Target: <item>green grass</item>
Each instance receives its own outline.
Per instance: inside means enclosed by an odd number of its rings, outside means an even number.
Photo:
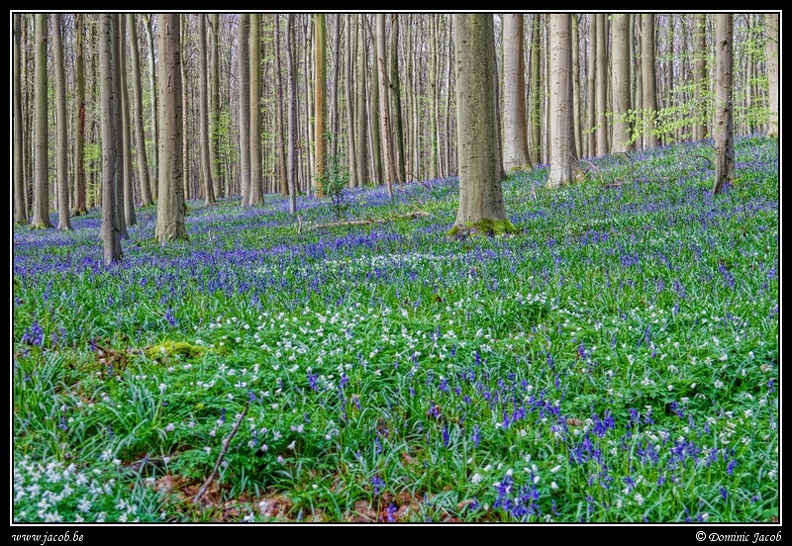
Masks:
[[[348,219],[388,220],[370,225],[319,227],[336,220],[330,200],[301,200],[294,219],[284,198],[269,194],[265,206],[245,209],[230,199],[210,208],[191,201],[187,242],[162,246],[152,243],[155,210],[142,210],[123,245],[125,255],[121,266],[103,267],[98,210],[73,219],[73,233],[15,227],[13,274],[13,516],[16,521],[339,521],[768,522],[779,514],[779,189],[777,141],[754,136],[737,141],[737,183],[722,195],[712,196],[711,147],[694,144],[595,160],[586,181],[556,190],[545,190],[546,169],[514,173],[503,183],[508,215],[520,233],[455,241],[444,237],[454,220],[459,181],[452,178],[403,185],[391,203],[382,188],[348,191],[343,197]],[[191,502],[219,459],[219,473],[201,504]],[[430,214],[413,218],[399,216],[418,209]]]

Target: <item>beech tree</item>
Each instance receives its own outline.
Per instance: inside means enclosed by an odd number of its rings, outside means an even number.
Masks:
[[[768,81],[769,113],[767,135],[777,138],[779,133],[779,82],[778,78],[779,56],[779,14],[765,14],[766,25],[767,29],[766,46]]]
[[[494,67],[495,51],[493,14],[454,14],[457,91],[457,150],[459,161],[460,194],[456,220],[448,235],[457,236],[471,233],[490,234],[514,231],[514,227],[506,216],[500,177],[502,166],[498,152],[496,136],[498,125],[495,115],[495,74]]]
[[[504,127],[503,166],[507,173],[513,170],[527,170],[531,165],[528,152],[527,133],[527,119],[525,93],[524,29],[524,19],[523,14],[505,14],[504,19],[504,62]]]
[[[34,144],[35,150],[34,175],[33,214],[31,225],[35,228],[53,228],[49,213],[49,191],[48,174],[49,170],[48,155],[48,99],[47,94],[48,86],[47,63],[47,14],[35,14],[35,86],[34,90],[35,110],[35,125]]]
[[[208,70],[206,30],[206,14],[198,14],[199,20],[199,45],[198,52],[200,64],[200,115],[199,120],[201,147],[201,173],[204,185],[205,205],[213,205],[215,201],[214,185],[212,175],[209,124]]]
[[[655,33],[654,14],[641,14],[641,87],[642,93],[641,97],[642,115],[642,136],[643,148],[653,148],[658,146],[658,141],[655,129],[655,122],[657,107],[655,61]]]
[[[571,50],[573,46],[571,37],[572,23],[570,14],[550,14],[550,83],[551,89],[549,110],[551,123],[550,128],[550,170],[548,176],[548,187],[558,187],[572,180],[575,154],[574,149],[572,90]]]
[[[14,195],[14,223],[19,224],[27,224],[28,220],[25,195],[26,191],[24,157],[24,123],[22,109],[22,99],[21,38],[21,30],[20,26],[21,18],[20,13],[14,13],[13,18],[13,63],[12,67],[13,77],[13,173]]]
[[[57,142],[56,174],[57,180],[58,230],[72,230],[69,213],[68,162],[67,153],[68,149],[67,132],[68,125],[66,103],[66,80],[64,62],[64,54],[61,25],[62,14],[51,14],[50,19],[52,23],[53,47],[55,70],[56,120]]]
[[[178,239],[188,239],[185,223],[186,206],[184,197],[183,170],[182,82],[181,71],[180,14],[167,13],[158,15],[158,51],[159,55],[158,72],[159,96],[159,160],[156,238],[161,244]]]
[[[627,116],[630,109],[629,98],[630,83],[629,79],[628,48],[629,42],[627,14],[617,14],[613,16],[612,31],[612,65],[613,120],[612,153],[627,152],[630,148],[629,124]]]
[[[715,15],[715,111],[714,134],[716,156],[714,194],[718,193],[733,183],[735,166],[734,138],[732,74],[733,68],[733,23],[732,14],[719,14]]]
[[[117,135],[120,130],[118,123],[120,116],[120,98],[116,81],[118,76],[116,58],[118,37],[118,28],[114,21],[118,14],[102,14],[100,18],[99,59],[102,76],[100,87],[101,94],[102,128],[102,215],[101,236],[103,243],[104,264],[110,266],[122,260],[121,236],[118,223],[117,194],[120,189],[120,163],[121,159],[118,148],[120,140]]]

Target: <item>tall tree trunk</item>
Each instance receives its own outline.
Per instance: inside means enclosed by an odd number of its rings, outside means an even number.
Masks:
[[[335,14],[335,19],[333,42],[333,67],[331,101],[331,154],[337,160],[339,153],[338,145],[339,137],[339,114],[338,92],[340,73],[340,63],[341,53],[340,49],[341,21],[341,14]],[[347,129],[347,133],[352,132],[352,126],[350,123]]]
[[[206,21],[206,14],[200,13],[199,18],[199,44],[198,51],[200,66],[200,111],[199,122],[201,146],[201,171],[205,192],[205,204],[209,206],[215,204],[214,186],[212,175],[212,162],[208,122],[210,117],[209,113],[208,64],[207,58]]]
[[[221,161],[219,152],[220,136],[220,82],[219,78],[220,70],[219,50],[220,34],[219,17],[218,13],[211,13],[210,17],[211,35],[211,46],[210,69],[211,73],[210,88],[210,110],[209,119],[211,176],[214,186],[214,195],[217,199],[223,195],[220,168]]]
[[[384,179],[380,137],[379,90],[379,79],[377,63],[377,57],[375,52],[371,63],[372,69],[371,69],[368,89],[370,90],[368,109],[370,123],[368,129],[371,140],[371,154],[373,161],[373,182],[377,185],[381,185]],[[374,41],[372,33],[364,14],[360,15],[366,23],[372,42]],[[365,39],[358,47],[367,47]]]
[[[182,179],[184,175],[182,149],[183,145],[181,55],[180,32],[180,15],[176,13],[158,14],[158,40],[159,62],[158,68],[160,117],[159,122],[159,140],[160,146],[159,157],[157,218],[155,237],[162,244],[172,240],[188,238],[185,223],[186,206]]]
[[[528,152],[527,137],[527,119],[525,93],[524,39],[524,16],[520,13],[505,14],[503,23],[504,71],[504,126],[503,166],[507,173],[515,170],[528,170],[531,166]]]
[[[250,14],[243,13],[239,15],[238,40],[238,64],[239,116],[239,133],[240,167],[239,180],[243,207],[249,203],[250,176],[250,74],[249,49]]]
[[[613,129],[612,150],[614,154],[631,150],[629,127],[627,116],[630,109],[629,98],[629,71],[627,14],[614,14],[613,19],[612,32],[613,64],[612,68],[613,88]]]
[[[507,220],[501,185],[502,165],[496,143],[497,121],[495,117],[495,75],[493,63],[495,54],[493,14],[455,14],[456,43],[455,50],[457,85],[457,125],[460,189],[458,213],[449,236],[474,229],[485,234],[512,230],[514,226]]]
[[[571,15],[571,64],[572,106],[573,110],[572,115],[572,120],[573,142],[575,150],[575,158],[583,154],[583,146],[581,130],[581,109],[582,105],[580,89],[580,70],[579,47],[579,19],[580,15]]]
[[[779,14],[774,14],[765,14],[766,25],[767,29],[766,46],[767,67],[768,79],[768,90],[769,112],[767,135],[777,139],[779,135],[779,19]]]
[[[732,87],[733,77],[733,22],[732,15],[717,13],[715,17],[715,40],[716,69],[715,78],[716,85],[715,96],[715,114],[714,131],[716,154],[714,194],[719,193],[725,188],[731,185],[734,179],[735,163],[733,111],[733,91]]]
[[[315,28],[315,88],[314,97],[315,103],[314,124],[315,163],[314,184],[317,197],[322,197],[324,193],[323,182],[325,166],[325,115],[326,107],[325,103],[326,75],[326,25],[324,13],[314,14]]]
[[[134,13],[129,13],[126,18],[130,36],[130,44],[133,84],[134,120],[134,125],[137,147],[138,174],[140,182],[142,207],[153,203],[146,151],[145,134],[145,129],[143,117],[143,109],[139,54],[138,49],[138,39]]]
[[[189,124],[191,117],[189,113],[190,102],[188,96],[188,92],[190,87],[187,72],[188,46],[189,33],[187,33],[190,14],[183,14],[181,22],[181,34],[180,41],[182,50],[181,54],[182,104],[182,156],[183,154],[182,163],[184,172],[182,176],[184,196],[185,201],[191,198],[192,166],[190,161],[191,143],[191,134],[189,128]]]
[[[48,148],[48,107],[47,42],[47,14],[37,13],[35,17],[35,109],[35,160],[34,199],[33,216],[31,224],[34,228],[49,228],[54,227],[49,217]]]
[[[541,163],[542,151],[541,114],[542,99],[540,73],[540,36],[541,22],[539,14],[535,13],[532,16],[532,26],[530,72],[530,110],[529,114],[530,122],[530,159],[532,166]]]
[[[356,115],[354,116],[355,130],[354,146],[357,186],[362,186],[367,182],[368,168],[367,140],[366,91],[367,57],[365,34],[364,15],[360,14],[357,18],[357,64],[356,97]],[[349,23],[350,27],[350,40],[353,33],[351,26],[353,16],[350,15]]]
[[[151,101],[152,137],[153,144],[152,149],[152,168],[155,173],[159,173],[159,130],[158,126],[159,118],[158,95],[156,84],[156,77],[157,73],[154,54],[155,50],[151,15],[147,15],[145,27],[148,47],[149,85]],[[151,187],[154,201],[158,200],[158,183],[154,183]]]
[[[586,157],[595,157],[597,153],[596,108],[596,62],[597,56],[596,43],[596,24],[597,18],[595,14],[589,14],[589,50],[587,70],[587,122],[588,142],[586,152]]]
[[[707,85],[708,85],[706,72],[707,58],[706,25],[706,14],[700,13],[695,15],[694,45],[694,105],[693,138],[696,142],[706,138],[707,128],[708,109],[706,106]]]
[[[61,26],[61,14],[50,14],[53,39],[53,50],[55,74],[56,131],[57,135],[56,163],[57,167],[57,198],[59,220],[57,230],[72,230],[69,214],[68,163],[67,117],[66,100],[66,88],[63,45]]]
[[[101,24],[99,54],[102,75],[101,82],[102,128],[102,221],[101,232],[103,243],[103,263],[108,266],[118,263],[123,257],[118,219],[116,194],[119,190],[119,176],[120,158],[117,147],[119,142],[116,134],[120,129],[117,124],[119,118],[120,98],[118,94],[116,53],[117,49],[115,43],[119,37],[113,19],[118,14],[101,14],[100,18]]]
[[[287,116],[288,142],[287,174],[289,198],[289,209],[291,214],[296,214],[297,172],[296,142],[297,138],[297,100],[296,77],[296,62],[294,54],[295,43],[294,28],[294,14],[288,13],[287,18],[287,45],[286,49],[287,61],[288,114]]]
[[[388,197],[393,198],[392,184],[395,178],[395,163],[394,159],[389,101],[389,94],[386,59],[385,16],[379,12],[376,17],[376,46],[377,54],[376,58],[378,70],[380,92],[379,97],[380,121],[381,140],[384,148],[385,167],[384,171]]]
[[[657,108],[655,62],[655,33],[654,14],[641,14],[642,27],[641,32],[641,77],[643,125],[642,130],[644,148],[653,148],[658,146],[655,123]]]
[[[119,80],[121,103],[121,128],[123,172],[123,199],[122,203],[124,220],[121,224],[123,228],[121,234],[122,238],[128,237],[127,227],[136,224],[136,219],[134,193],[134,186],[132,174],[132,154],[130,112],[129,98],[126,74],[126,18],[120,15],[115,19],[119,27]]]
[[[13,145],[14,223],[19,224],[28,224],[26,201],[26,193],[24,155],[24,124],[22,108],[23,99],[22,95],[21,30],[21,13],[13,13],[13,63],[12,67],[13,77],[13,128],[14,132]]]
[[[398,48],[399,46],[399,20],[400,16],[396,14],[391,14],[390,59],[390,74],[389,79],[392,102],[392,115],[394,130],[394,157],[396,164],[395,173],[396,181],[400,183],[405,181],[405,157],[401,95],[401,86],[398,66],[399,62]]]
[[[277,106],[276,104],[278,132],[277,139],[279,169],[278,173],[279,193],[284,196],[289,194],[287,170],[287,163],[285,139],[284,137],[285,127],[283,112],[284,97],[283,96],[283,80],[281,62],[280,31],[280,15],[275,14],[274,41],[275,52],[276,74]]]
[[[551,137],[550,156],[550,168],[547,185],[553,189],[570,182],[572,177],[573,108],[571,92],[572,88],[571,51],[572,46],[571,29],[571,14],[550,14],[550,83],[551,87],[550,100],[550,133]]]
[[[83,43],[84,39],[84,14],[75,13],[75,100],[76,104],[74,125],[75,129],[74,160],[74,185],[73,212],[74,216],[87,214],[84,146],[85,140],[85,117],[86,111]]]
[[[431,87],[431,97],[429,119],[431,130],[430,140],[431,144],[431,152],[429,176],[430,179],[435,179],[439,177],[439,149],[438,124],[437,120],[438,116],[438,66],[439,49],[438,40],[439,28],[438,15],[434,14],[430,16],[430,40],[431,48],[429,54],[429,83]]]
[[[252,13],[249,15],[250,27],[249,33],[250,89],[250,133],[249,137],[250,151],[250,172],[247,205],[263,205],[262,187],[261,148],[261,88],[260,49],[261,45],[260,28],[260,14]]]
[[[602,13],[596,13],[596,42],[597,56],[596,60],[597,106],[597,156],[606,155],[609,151],[608,143],[607,102],[607,59],[606,38],[607,34],[606,21],[606,14]]]
[[[344,65],[345,75],[345,84],[344,88],[345,94],[345,111],[347,123],[347,156],[350,188],[362,184],[362,178],[358,161],[358,148],[366,144],[358,140],[356,135],[357,123],[363,123],[364,119],[358,119],[355,111],[357,107],[357,90],[353,79],[355,62],[354,44],[358,33],[357,28],[353,28],[353,22],[357,16],[348,13],[343,19],[346,31],[345,48],[345,61]],[[362,77],[362,70],[360,73],[359,82]]]

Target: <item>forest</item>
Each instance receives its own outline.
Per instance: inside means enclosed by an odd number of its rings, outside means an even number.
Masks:
[[[647,523],[779,523],[780,286],[779,13],[470,13],[368,12],[133,13],[12,11],[12,515],[14,524],[106,522],[188,523],[268,522]]]

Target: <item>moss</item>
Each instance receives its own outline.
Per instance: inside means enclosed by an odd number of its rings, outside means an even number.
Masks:
[[[490,237],[521,233],[521,230],[513,225],[508,219],[502,220],[494,220],[486,218],[474,223],[467,223],[463,226],[455,225],[447,232],[446,237],[452,239],[462,239],[470,237]]]
[[[199,357],[206,353],[207,349],[203,347],[184,342],[179,342],[168,341],[146,348],[145,353],[148,358],[159,360],[168,357],[180,356],[186,359],[191,359]]]

